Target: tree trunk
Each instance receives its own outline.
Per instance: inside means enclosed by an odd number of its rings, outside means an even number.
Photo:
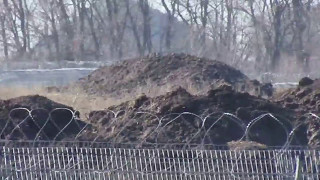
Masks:
[[[280,57],[281,55],[280,50],[281,52],[281,25],[282,27],[281,17],[284,10],[282,6],[279,4],[277,4],[275,8],[275,13],[273,18],[274,24],[274,45],[271,57],[271,68],[272,70],[276,70],[279,64]]]
[[[233,19],[232,21],[233,7],[233,1],[228,0],[226,1],[227,17],[227,24],[226,41],[226,45],[228,50],[232,49],[231,48],[232,34],[232,23]]]
[[[109,24],[109,35],[111,38],[111,43],[109,45],[109,49],[111,54],[111,58],[114,58],[115,50],[115,44],[116,42],[114,29],[115,27],[114,20],[115,22],[114,17],[113,4],[110,0],[106,0],[106,2]]]
[[[165,33],[165,46],[167,51],[169,52],[171,51],[171,47],[172,31],[172,26],[174,21],[174,17],[176,12],[176,4],[177,4],[176,0],[171,0],[170,5],[171,3],[171,11],[165,1],[166,0],[162,0],[161,2],[163,7],[165,8],[168,18],[168,20]]]
[[[304,69],[308,69],[308,63],[304,62],[307,60],[304,56],[305,52],[304,51],[303,34],[306,28],[306,26],[304,22],[303,21],[303,5],[301,1],[302,0],[292,0],[293,9],[294,21],[295,26],[294,27],[294,37],[295,39],[293,40],[296,54],[297,59],[303,68]]]
[[[143,18],[143,50],[145,51],[147,49],[149,54],[150,53],[152,52],[152,43],[150,19],[151,19],[150,14],[150,8],[148,0],[139,0],[139,5]]]
[[[80,4],[79,2],[78,5],[79,18],[80,34],[79,47],[80,53],[79,51],[80,59],[82,59],[83,58],[85,50],[84,45],[84,38],[85,38],[84,36],[85,32],[84,27],[85,25],[84,21],[86,12],[85,1],[86,0],[81,0]],[[92,28],[91,26],[90,28]]]
[[[51,13],[51,19],[50,21],[52,29],[52,34],[54,41],[56,52],[56,60],[59,60],[60,58],[60,43],[59,36],[56,25],[56,21],[54,13],[54,9],[52,8],[52,4],[51,6],[51,10],[50,15]]]
[[[93,11],[91,6],[90,9],[90,16],[86,10],[85,12],[85,16],[86,14],[89,25],[91,33],[95,48],[95,55],[96,59],[99,59],[100,53],[100,46],[98,38],[95,31],[93,17]]]
[[[18,9],[20,17],[20,26],[22,34],[22,38],[23,44],[21,48],[20,53],[22,56],[26,51],[27,47],[26,26],[26,22],[24,6],[22,0],[19,0],[19,9]]]
[[[131,12],[130,7],[130,1],[128,0],[124,1],[126,2],[126,10],[129,17],[132,30],[133,34],[134,37],[136,42],[137,50],[140,56],[142,56],[144,51],[142,47],[142,45],[138,31],[137,23],[136,22]]]
[[[201,31],[200,40],[202,48],[204,48],[206,44],[206,31],[208,19],[209,12],[208,11],[209,2],[208,0],[204,0],[202,1],[201,2],[201,25],[202,23]]]
[[[8,59],[9,55],[8,50],[8,42],[7,40],[6,29],[5,25],[6,17],[4,13],[2,16],[0,16],[1,33],[3,42],[3,48],[4,54],[6,59]]]
[[[60,18],[61,30],[66,33],[67,37],[67,41],[64,43],[66,44],[64,50],[65,50],[64,53],[65,57],[64,58],[68,60],[74,60],[73,47],[72,48],[73,44],[74,34],[72,26],[67,13],[65,5],[63,0],[58,0],[58,4],[60,11]]]
[[[28,18],[30,14],[30,12],[27,5],[27,0],[22,1],[24,2],[24,7],[26,16],[27,16],[25,25],[26,33],[27,47],[27,51],[30,52],[31,50],[31,41],[30,30],[30,26]]]

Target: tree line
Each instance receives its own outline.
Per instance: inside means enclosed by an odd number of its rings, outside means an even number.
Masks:
[[[221,60],[231,64],[236,65],[246,62],[254,62],[258,68],[264,71],[274,70],[281,65],[282,59],[294,59],[294,63],[307,70],[311,59],[320,55],[317,51],[320,41],[320,11],[319,0],[167,0],[32,0],[1,0],[0,7],[0,44],[1,56],[5,59],[40,59],[55,60],[118,59],[135,56],[141,56],[151,53],[161,53],[182,52]]]

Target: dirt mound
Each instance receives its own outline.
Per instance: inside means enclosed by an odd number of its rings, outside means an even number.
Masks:
[[[154,97],[158,95],[162,95],[175,89],[178,87],[182,87],[193,94],[204,94],[210,89],[215,88],[223,84],[228,84],[234,87],[236,90],[249,92],[250,94],[261,95],[272,95],[272,84],[262,85],[257,81],[250,81],[247,76],[242,73],[238,70],[218,61],[182,54],[174,54],[163,56],[153,54],[142,58],[123,61],[116,65],[103,67],[97,70],[85,78],[81,79],[76,85],[83,89],[86,93],[98,95],[105,95],[119,97],[125,95],[136,96],[144,93],[150,96]],[[70,88],[74,88],[73,84]]]
[[[78,133],[85,123],[72,117],[79,114],[73,114],[73,108],[57,103],[46,98],[41,96],[36,95],[34,96],[30,96],[20,97],[8,100],[0,101],[0,125],[1,139],[20,140],[34,140],[38,135],[39,139],[46,140],[50,140],[57,139],[55,140],[64,139],[70,137]],[[37,133],[42,129],[40,134]]]
[[[207,95],[202,95],[196,96],[192,95],[182,88],[158,97],[151,98],[144,95],[133,101],[130,101],[117,106],[110,107],[108,110],[92,112],[89,117],[89,121],[97,127],[100,134],[100,139],[118,143],[138,143],[142,142],[153,143],[184,143],[225,144],[228,142],[238,140],[243,136],[246,126],[255,118],[267,113],[271,113],[275,115],[283,125],[282,126],[270,116],[266,116],[253,125],[250,131],[249,136],[250,140],[255,141],[271,146],[283,145],[286,141],[286,133],[283,128],[284,125],[289,131],[292,127],[290,122],[285,119],[293,120],[294,114],[292,111],[274,104],[267,100],[244,93],[235,92],[230,86],[223,86],[216,89],[209,91]],[[301,136],[294,141],[305,144],[306,140]],[[222,117],[223,113],[231,113],[237,115],[239,119],[227,114]]]
[[[112,143],[151,144],[163,145],[168,144],[213,144],[228,145],[233,148],[238,146],[232,142],[240,142],[242,148],[252,148],[268,146],[281,146],[287,141],[288,133],[303,118],[298,118],[300,113],[267,100],[245,93],[236,92],[231,86],[224,85],[210,91],[205,95],[192,95],[183,88],[179,88],[167,94],[153,98],[143,95],[134,100],[123,103],[117,106],[113,106],[106,110],[91,112],[87,124],[73,117],[72,108],[54,102],[44,97],[38,96],[29,96],[0,101],[0,125],[1,139],[20,140],[32,140],[36,138],[42,140],[64,140],[73,139],[85,127],[78,140],[101,141]],[[319,127],[317,123],[309,123],[304,129],[296,132],[293,141],[292,145],[319,145]],[[261,116],[267,113],[271,113],[277,118],[276,120],[271,116]],[[251,124],[254,118],[258,118],[256,123]],[[29,111],[22,108],[33,109],[33,111]],[[249,132],[245,137],[245,130]]]
[[[277,102],[283,105],[283,106],[291,109],[301,113],[301,114],[310,113],[308,112],[320,114],[320,79],[314,80],[312,80],[308,78],[304,78],[299,82],[299,86],[296,88],[289,89],[277,94],[273,97],[273,101]]]
[[[273,97],[273,101],[274,101],[280,104],[284,107],[294,110],[296,112],[301,116],[300,121],[305,121],[306,117],[301,115],[309,113],[313,113],[316,115],[320,115],[320,79],[313,80],[308,78],[301,79],[297,88],[289,89],[278,94]],[[310,140],[309,144],[320,145],[320,120],[314,117],[309,119],[308,131],[308,135]]]

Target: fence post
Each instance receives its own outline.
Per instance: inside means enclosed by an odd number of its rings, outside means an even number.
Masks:
[[[296,165],[295,176],[295,180],[302,180],[302,171],[301,164],[299,156],[297,156],[296,159]]]

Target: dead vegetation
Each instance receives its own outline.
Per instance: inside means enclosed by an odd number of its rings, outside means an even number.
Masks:
[[[23,96],[38,95],[46,97],[56,102],[72,107],[76,110],[80,112],[81,118],[86,119],[88,114],[93,110],[101,110],[105,109],[110,106],[118,104],[126,100],[125,98],[121,100],[115,99],[99,96],[89,95],[76,88],[71,91],[65,92],[49,92],[47,88],[34,87],[32,88],[21,87],[9,88],[5,88],[1,87],[0,90],[0,99],[5,100]]]

